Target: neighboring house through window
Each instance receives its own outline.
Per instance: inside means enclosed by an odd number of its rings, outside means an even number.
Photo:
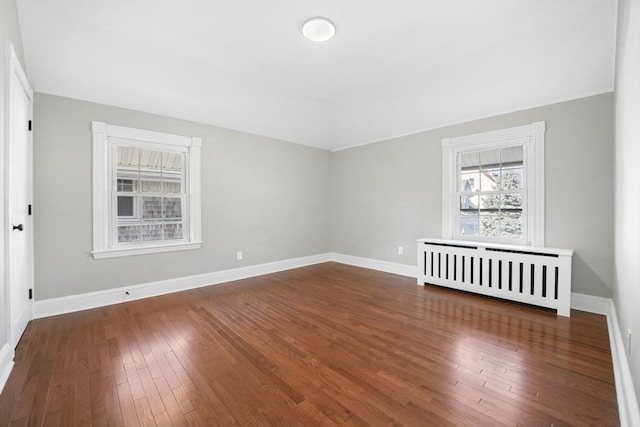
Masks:
[[[201,247],[200,224],[200,138],[187,137],[106,124],[101,122],[93,122],[94,192],[94,258],[103,258],[197,248]]]
[[[442,141],[443,153],[443,238],[475,240],[525,245],[544,246],[544,142],[545,122],[538,122],[529,125],[455,138],[447,138]]]

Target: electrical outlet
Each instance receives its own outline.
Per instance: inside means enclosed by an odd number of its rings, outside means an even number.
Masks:
[[[243,260],[243,252],[241,251],[237,251],[236,258],[239,261]]]
[[[632,332],[630,328],[628,329],[627,330],[627,351],[629,358],[631,354],[631,348]]]
[[[404,254],[404,250],[403,246],[398,246],[398,255],[402,255]]]

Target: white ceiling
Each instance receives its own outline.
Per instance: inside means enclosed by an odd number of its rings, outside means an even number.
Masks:
[[[99,0],[88,1],[17,0],[29,79],[37,91],[181,118],[328,149],[339,149],[479,118],[613,90],[616,0],[584,0],[266,1],[186,1]],[[301,23],[313,16],[325,16],[337,23],[337,36],[325,43],[312,43],[301,36]]]

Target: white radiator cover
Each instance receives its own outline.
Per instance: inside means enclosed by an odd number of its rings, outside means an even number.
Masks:
[[[417,281],[419,285],[432,284],[548,308],[556,309],[558,315],[570,317],[572,260],[573,250],[462,241],[426,238],[417,240],[418,268]]]

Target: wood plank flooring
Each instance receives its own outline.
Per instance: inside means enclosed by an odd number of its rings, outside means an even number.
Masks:
[[[17,349],[16,365],[0,397],[0,426],[132,426],[333,425],[386,426],[618,425],[618,413],[605,317],[574,311],[570,319],[558,317],[552,312],[434,287],[416,287],[414,279],[333,263],[326,263],[251,279],[112,306],[31,321]]]

